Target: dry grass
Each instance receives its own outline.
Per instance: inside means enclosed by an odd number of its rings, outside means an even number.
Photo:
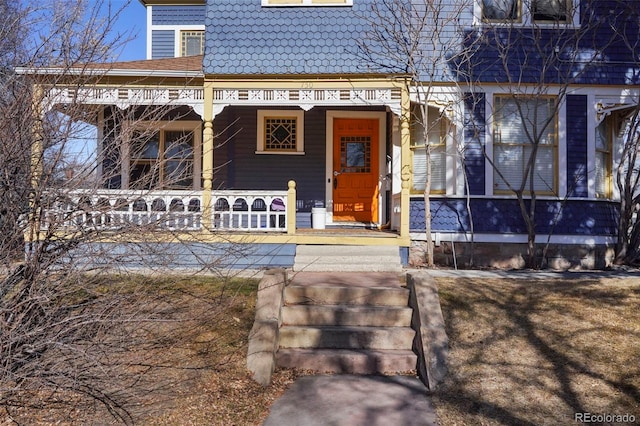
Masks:
[[[441,425],[485,425],[502,424],[525,425],[553,425],[574,423],[574,413],[631,414],[640,423],[640,278],[611,278],[597,279],[546,279],[542,280],[476,279],[459,279],[441,278],[437,280],[450,343],[449,375],[433,397]]]
[[[154,313],[162,312],[162,317],[148,324],[136,324],[145,340],[125,351],[119,350],[112,355],[123,365],[122,377],[136,377],[135,382],[127,390],[131,397],[125,408],[131,417],[131,423],[146,425],[259,425],[266,418],[270,406],[294,380],[297,373],[286,371],[277,371],[272,386],[263,388],[251,379],[246,369],[246,354],[249,331],[253,323],[257,288],[257,280],[242,280],[231,282],[220,282],[214,278],[172,277],[155,278],[141,277],[128,278],[123,281],[110,282],[104,288],[104,292],[130,293],[137,309],[145,309],[145,304]],[[64,402],[58,405],[49,393],[42,395],[26,394],[23,408],[13,407],[7,412],[0,407],[0,425],[19,424],[102,425],[119,423],[100,404],[96,404],[81,395],[65,395]],[[113,329],[112,334],[130,335],[130,330]],[[42,396],[47,396],[46,403],[41,403]],[[69,404],[74,398],[78,404]]]

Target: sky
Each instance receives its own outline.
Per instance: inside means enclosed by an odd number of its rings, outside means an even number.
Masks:
[[[125,7],[115,25],[114,31],[129,36],[125,37],[131,39],[124,48],[116,60],[123,61],[137,60],[146,58],[146,11],[144,6],[137,0],[110,0],[113,8],[118,9]]]

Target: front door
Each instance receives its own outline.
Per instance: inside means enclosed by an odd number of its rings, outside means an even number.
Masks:
[[[334,118],[333,159],[333,222],[341,221],[378,222],[378,202],[379,190],[378,185],[379,119],[372,119]]]

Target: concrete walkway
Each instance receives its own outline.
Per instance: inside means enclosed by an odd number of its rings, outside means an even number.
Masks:
[[[387,376],[321,375],[301,377],[272,405],[269,416],[262,425],[269,426],[317,426],[340,425],[350,426],[379,425],[428,426],[437,425],[435,412],[428,396],[426,388],[417,377],[403,376]]]

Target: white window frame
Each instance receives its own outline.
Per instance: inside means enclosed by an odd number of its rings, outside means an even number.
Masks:
[[[531,0],[515,0],[518,4],[519,15],[518,19],[492,20],[483,19],[483,0],[476,0],[474,3],[474,25],[481,26],[522,26],[551,27],[579,27],[580,23],[580,0],[567,0],[570,5],[569,15],[567,21],[543,20],[533,20],[532,7]]]
[[[261,5],[264,7],[281,7],[304,6],[353,6],[353,0],[261,0]]]
[[[506,186],[502,179],[498,174],[496,169],[499,169],[499,164],[496,158],[496,146],[515,147],[522,146],[524,151],[528,145],[527,143],[520,143],[498,142],[497,132],[499,132],[499,124],[497,123],[496,106],[498,98],[509,99],[513,95],[500,93],[495,93],[492,97],[492,112],[489,125],[491,141],[491,152],[487,152],[493,162],[493,166],[488,168],[491,175],[492,188],[490,193],[496,195],[507,195],[512,193],[508,188],[498,188],[498,185]],[[542,148],[550,149],[553,157],[553,181],[550,190],[540,189],[535,190],[538,195],[547,195],[562,194],[561,183],[562,178],[560,171],[561,144],[559,139],[561,134],[560,121],[561,110],[558,108],[553,111],[554,117],[553,125],[555,129],[553,137],[554,144],[539,144],[538,151]],[[546,95],[542,98],[549,99],[553,99],[557,95]],[[534,98],[534,96],[522,95],[523,99],[530,98]],[[528,183],[524,193],[529,196]],[[540,161],[540,156],[536,158]]]
[[[429,122],[429,133],[436,132],[435,126],[438,126],[437,132],[440,138],[437,143],[430,141],[432,149],[432,168],[433,166],[433,160],[440,158],[442,167],[444,172],[444,177],[441,188],[434,188],[432,183],[431,194],[446,194],[448,185],[447,172],[447,156],[448,152],[447,141],[448,140],[447,117],[441,115],[438,108],[428,105],[426,111],[438,112],[438,116],[434,117],[430,113],[428,118]],[[416,152],[426,150],[426,143],[422,140],[423,132],[423,124],[416,119],[412,111],[411,132],[411,142],[410,147],[412,168],[415,169],[414,164]],[[411,173],[411,181],[410,190],[412,194],[417,194],[425,192],[423,188],[416,188],[415,173]],[[422,107],[416,104],[412,104],[412,110]],[[434,147],[442,151],[433,152]],[[418,139],[422,143],[415,143]],[[425,186],[421,183],[421,187]]]
[[[304,110],[257,110],[257,135],[256,154],[285,155],[304,155]],[[265,147],[265,140],[266,136],[265,121],[268,118],[284,118],[287,117],[292,117],[296,119],[296,151],[288,151],[266,150]]]

